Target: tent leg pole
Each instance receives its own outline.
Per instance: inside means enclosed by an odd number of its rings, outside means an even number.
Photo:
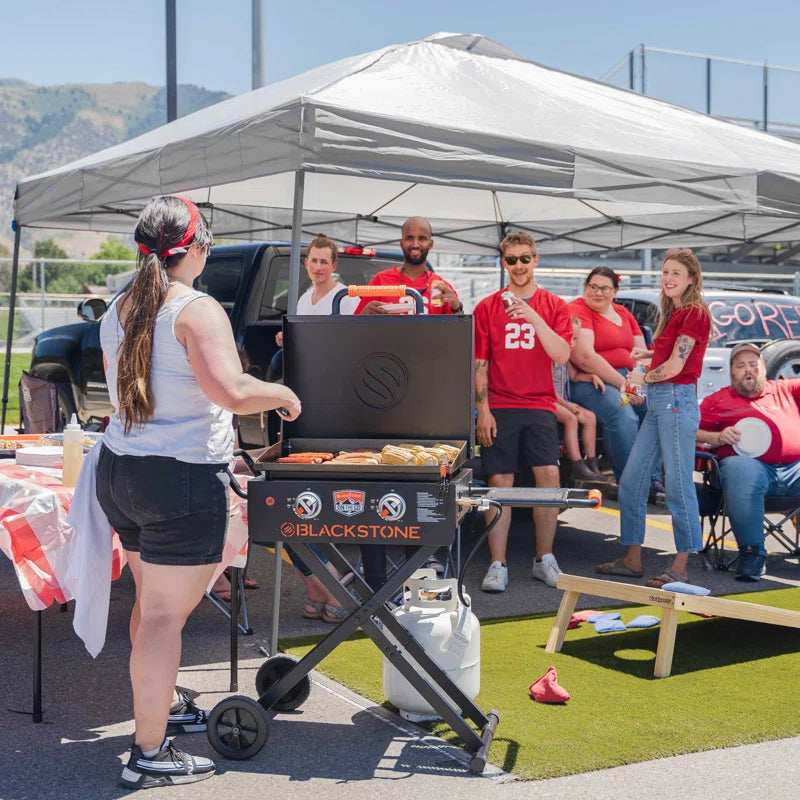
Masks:
[[[292,232],[289,277],[289,287],[287,313],[292,314],[296,313],[299,291],[301,254],[302,224],[303,213],[305,173],[302,169],[295,172],[294,198],[292,224]]]
[[[6,358],[4,369],[2,400],[2,410],[0,414],[0,434],[4,433],[8,401],[8,394],[10,379],[11,360],[17,287],[19,264],[20,243],[22,226],[16,224],[13,250],[12,269],[9,300],[8,323],[6,343]]]

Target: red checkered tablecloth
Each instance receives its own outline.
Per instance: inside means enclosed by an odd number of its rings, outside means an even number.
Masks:
[[[0,463],[0,550],[12,561],[27,604],[34,610],[42,610],[54,603],[62,603],[72,599],[62,587],[63,576],[67,574],[70,540],[74,533],[67,520],[73,490],[62,485],[60,470],[23,467],[10,460]],[[242,516],[244,503],[231,492],[231,516],[222,561],[213,579],[228,565],[243,566],[247,551],[247,528]],[[125,560],[118,537],[114,533],[112,579],[118,578]]]

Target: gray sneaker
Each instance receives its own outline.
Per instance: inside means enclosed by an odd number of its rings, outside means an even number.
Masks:
[[[532,567],[532,577],[543,582],[552,587],[556,587],[558,578],[561,574],[560,568],[554,555],[550,554],[545,554],[540,561],[534,560]]]
[[[508,582],[508,571],[507,566],[503,565],[501,561],[495,561],[490,564],[482,583],[481,588],[484,592],[495,593],[501,593],[507,590]]]
[[[189,755],[175,748],[171,740],[166,740],[159,752],[150,757],[145,757],[140,747],[133,743],[129,760],[122,772],[119,783],[127,789],[141,789],[198,782],[211,777],[215,771],[215,763],[207,758]]]

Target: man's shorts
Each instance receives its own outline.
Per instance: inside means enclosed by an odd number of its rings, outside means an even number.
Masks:
[[[556,417],[552,412],[539,409],[491,409],[496,421],[497,435],[491,447],[481,447],[481,456],[485,473],[489,475],[504,474],[514,474],[530,467],[557,465],[560,453],[560,447]]]
[[[117,455],[103,445],[98,461],[96,492],[99,503],[119,537],[125,550],[139,552],[143,562],[162,565],[195,566],[220,562],[228,523],[228,477],[225,464],[201,464],[182,462],[170,457]]]

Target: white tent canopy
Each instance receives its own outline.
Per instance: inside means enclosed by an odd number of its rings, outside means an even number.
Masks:
[[[483,36],[463,34],[440,34],[339,61],[214,105],[124,143],[18,184],[15,219],[22,226],[130,232],[137,211],[153,194],[183,192],[204,206],[217,236],[251,239],[285,239],[301,210],[303,234],[321,230],[345,242],[371,244],[397,241],[399,224],[411,214],[432,218],[438,250],[489,253],[508,228],[528,229],[536,236],[543,252],[568,252],[635,247],[781,241],[800,237],[800,146],[633,93],[531,63]]]

